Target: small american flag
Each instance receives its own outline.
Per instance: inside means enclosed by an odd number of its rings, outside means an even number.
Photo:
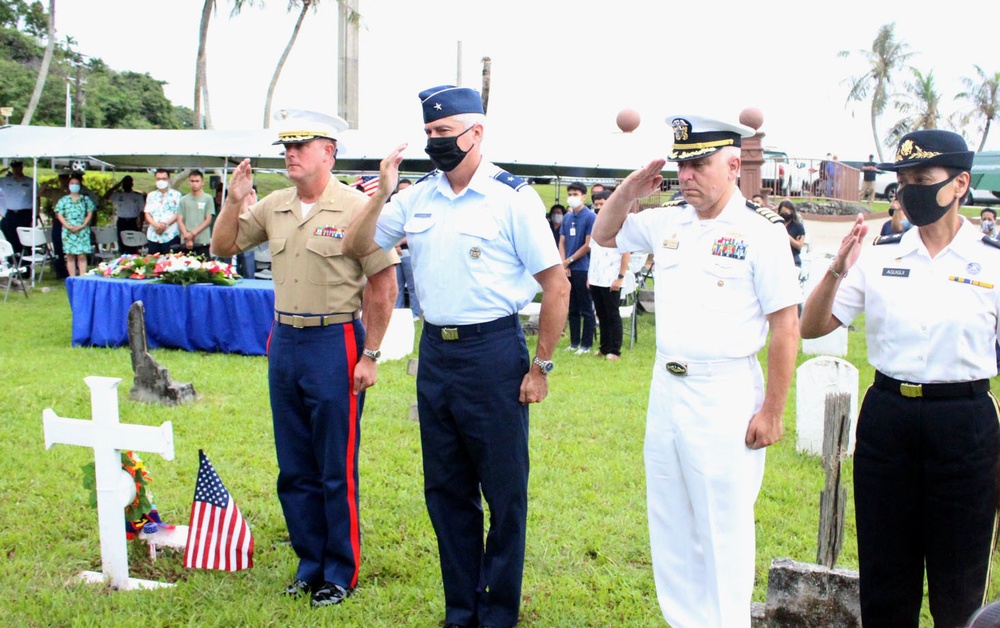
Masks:
[[[373,196],[377,189],[379,184],[379,175],[361,175],[350,185],[360,190],[369,196]]]
[[[192,508],[184,562],[184,567],[236,571],[253,567],[252,558],[254,543],[251,531],[203,450],[199,450],[200,462]]]

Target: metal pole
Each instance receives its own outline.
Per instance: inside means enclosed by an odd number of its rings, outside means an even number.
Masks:
[[[71,117],[72,105],[70,89],[70,84],[67,80],[66,87],[66,93],[65,116],[65,127],[70,129],[71,125]]]
[[[462,86],[462,42],[460,39],[457,43],[457,56],[456,63],[457,67],[456,74],[456,86]]]

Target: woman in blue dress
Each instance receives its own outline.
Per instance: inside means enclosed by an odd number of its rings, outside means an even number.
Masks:
[[[62,240],[67,269],[69,276],[84,275],[87,271],[87,257],[92,251],[90,225],[93,220],[95,209],[93,201],[88,197],[80,194],[81,186],[81,178],[77,175],[72,175],[69,180],[69,188],[70,194],[63,197],[58,201],[55,210],[56,217],[62,225]]]

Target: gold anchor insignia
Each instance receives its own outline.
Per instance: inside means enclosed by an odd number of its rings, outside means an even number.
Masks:
[[[686,141],[689,137],[689,133],[691,126],[689,122],[681,118],[676,118],[670,123],[674,129],[674,136],[675,142]]]

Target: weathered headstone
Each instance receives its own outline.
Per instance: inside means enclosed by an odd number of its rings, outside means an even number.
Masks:
[[[168,369],[162,366],[149,354],[144,316],[144,307],[141,301],[135,301],[130,308],[128,316],[128,333],[134,377],[134,384],[130,392],[130,398],[136,401],[173,406],[196,400],[198,396],[192,383],[174,382],[170,377]]]
[[[841,569],[830,569],[817,565],[797,562],[790,559],[777,559],[772,562],[769,572],[767,597],[765,611],[769,628],[800,628],[829,627],[844,628],[861,625],[860,616],[859,583],[857,572]]]
[[[861,626],[858,573],[834,568],[842,543],[847,497],[847,491],[841,485],[841,465],[843,461],[850,423],[848,415],[852,397],[847,393],[831,393],[826,397],[825,406],[826,417],[823,445],[823,463],[826,470],[826,482],[820,498],[817,564],[798,563],[789,559],[773,560],[769,575],[767,599],[765,613],[769,626],[777,628],[802,628],[816,626]]]
[[[844,526],[844,518],[847,506],[847,490],[841,486],[841,470],[846,451],[850,421],[849,417],[851,398],[848,393],[832,393],[827,396],[822,460],[826,475],[826,482],[820,497],[820,520],[818,538],[817,564],[833,569],[842,546]]]
[[[84,379],[91,391],[92,421],[58,417],[51,408],[43,410],[43,427],[46,450],[56,444],[68,444],[94,448],[95,473],[102,566],[102,573],[84,571],[80,577],[89,582],[107,582],[118,590],[172,586],[168,584],[129,578],[124,515],[123,510],[134,494],[134,483],[131,494],[123,492],[121,450],[129,450],[158,453],[168,461],[174,458],[172,423],[168,421],[157,427],[121,424],[119,420],[117,389],[121,379],[91,376]]]
[[[412,353],[414,349],[415,331],[412,310],[406,308],[392,309],[392,314],[380,347],[381,355],[381,360],[393,360],[400,359]]]
[[[796,446],[798,451],[822,456],[826,397],[831,393],[848,393],[851,398],[849,414],[850,422],[846,453],[852,453],[854,446],[854,435],[857,415],[859,376],[858,369],[851,363],[837,357],[821,356],[809,360],[800,365],[796,372]]]
[[[802,352],[807,355],[823,355],[841,357],[846,356],[848,351],[848,329],[844,327],[839,327],[823,337],[812,339],[802,339]],[[818,269],[814,272],[810,269],[809,278],[803,288],[803,298],[807,297],[812,291],[823,276],[823,272],[817,270],[821,268],[825,271],[826,266],[822,264],[829,265],[825,257],[822,261],[810,258],[809,265],[811,269]]]

